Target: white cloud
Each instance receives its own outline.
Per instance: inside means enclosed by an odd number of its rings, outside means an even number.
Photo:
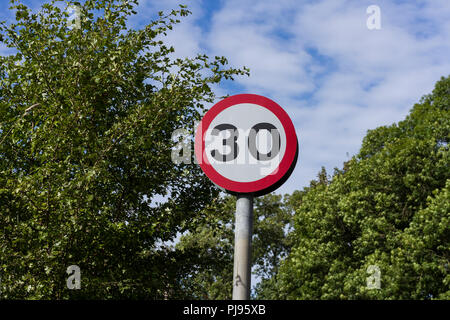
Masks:
[[[214,16],[208,38],[211,52],[225,54],[233,65],[245,65],[251,68],[251,78],[237,80],[249,92],[267,95],[284,107],[293,119],[299,133],[300,143],[300,157],[298,166],[289,180],[279,191],[286,192],[307,185],[324,164],[329,170],[347,160],[347,152],[351,155],[357,152],[367,130],[382,125],[388,125],[403,119],[413,105],[422,95],[431,91],[435,82],[441,77],[450,74],[450,47],[449,28],[450,3],[444,1],[411,3],[387,1],[378,1],[381,11],[381,30],[368,30],[366,8],[373,3],[366,1],[284,1],[280,2],[268,1],[239,1],[229,0]],[[331,61],[330,66],[323,65],[323,57]]]
[[[293,3],[292,1],[276,2],[266,2],[262,1],[256,2],[228,1],[220,11],[215,14],[212,19],[213,22],[207,38],[210,51],[214,54],[227,56],[232,65],[240,66],[244,65],[249,67],[251,71],[251,78],[240,78],[236,80],[250,91],[254,93],[276,93],[289,96],[312,90],[312,83],[307,80],[306,65],[311,62],[311,56],[304,50],[299,50],[292,46],[277,35],[278,29],[283,29],[281,15],[284,11],[283,3]]]
[[[175,47],[175,53],[172,55],[177,58],[194,57],[199,53],[204,53],[201,48],[202,34],[198,21],[203,15],[204,13],[202,9],[200,0],[189,0],[181,2],[187,5],[192,14],[186,17],[177,17],[182,22],[173,26],[173,30],[168,30],[167,35],[163,39],[166,45]],[[143,23],[148,24],[152,20],[156,18],[159,11],[163,11],[166,15],[173,10],[179,10],[180,1],[172,0],[147,0],[145,1],[141,1],[137,9],[138,14],[131,19],[130,25],[135,27]]]

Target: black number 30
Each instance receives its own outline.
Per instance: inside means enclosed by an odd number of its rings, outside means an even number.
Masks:
[[[265,161],[273,159],[280,151],[280,145],[281,143],[280,134],[277,128],[273,125],[269,123],[258,123],[251,128],[248,138],[248,147],[250,153],[255,159]],[[230,124],[219,124],[212,130],[211,135],[218,136],[221,131],[229,131],[230,133],[229,137],[223,140],[223,146],[229,146],[231,150],[226,154],[222,154],[216,149],[211,151],[212,157],[218,161],[225,162],[235,160],[239,152],[239,146],[237,145],[237,141],[239,134],[238,129],[234,126]],[[272,139],[272,148],[267,154],[263,154],[258,151],[256,144],[256,136],[260,130],[267,130],[270,132]]]

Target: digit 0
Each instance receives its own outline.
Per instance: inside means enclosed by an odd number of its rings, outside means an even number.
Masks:
[[[255,159],[265,161],[273,159],[280,151],[280,147],[281,141],[280,134],[277,128],[273,125],[269,123],[259,123],[252,127],[248,139],[248,144],[250,153]],[[260,130],[267,130],[271,134],[272,140],[272,147],[270,151],[266,154],[261,154],[257,149],[256,143],[256,139],[257,135]]]

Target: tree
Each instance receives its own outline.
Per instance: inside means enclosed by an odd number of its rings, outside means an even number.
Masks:
[[[179,273],[181,294],[183,298],[196,299],[232,299],[234,236],[234,220],[236,199],[232,195],[223,198],[219,198],[209,209],[204,211],[197,228],[183,235],[175,248],[191,258],[185,262],[190,266],[182,269],[188,271]],[[290,247],[290,238],[286,237],[292,218],[292,212],[286,204],[289,198],[284,201],[280,195],[269,194],[254,199],[254,223],[252,245],[252,256],[253,274],[260,278],[261,282],[257,287],[255,293],[257,298],[272,298],[272,288],[269,284],[271,277],[276,274],[281,259],[287,255]]]
[[[172,59],[174,48],[164,45],[164,37],[179,20],[190,13],[183,5],[167,14],[160,12],[158,18],[140,30],[127,29],[126,23],[138,1],[107,0],[103,1],[86,0],[83,5],[73,2],[80,14],[79,26],[69,28],[69,15],[59,0],[44,4],[38,13],[34,13],[25,5],[13,0],[11,9],[16,10],[16,22],[10,25],[3,22],[0,28],[0,40],[17,53],[0,58],[0,271],[2,279],[2,297],[11,299],[88,298],[163,298],[174,284],[178,255],[158,249],[157,243],[175,238],[176,233],[190,229],[195,223],[196,216],[217,194],[217,190],[204,176],[196,165],[174,164],[171,160],[171,150],[175,147],[170,135],[177,128],[188,128],[203,114],[205,104],[215,100],[211,85],[238,75],[249,74],[247,69],[224,68],[228,61],[222,56],[211,60],[204,55],[183,59]],[[66,285],[66,268],[75,264],[81,268],[81,290],[67,290]]]
[[[449,182],[450,99],[450,77],[439,80],[432,93],[423,97],[413,108],[405,120],[393,125],[380,127],[369,131],[364,140],[359,154],[346,163],[343,170],[336,170],[331,180],[322,178],[311,184],[302,197],[294,218],[293,247],[289,256],[282,264],[278,284],[281,297],[291,299],[411,299],[448,298],[450,293],[449,279],[450,237]],[[367,285],[374,275],[372,270],[380,270],[380,289],[374,289]]]

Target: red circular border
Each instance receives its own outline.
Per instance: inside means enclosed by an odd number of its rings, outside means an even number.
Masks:
[[[214,105],[204,116],[197,129],[195,139],[195,154],[200,167],[212,182],[228,191],[240,193],[254,193],[268,188],[280,180],[288,171],[296,155],[298,145],[294,125],[286,112],[275,102],[263,96],[252,94],[238,94],[222,100]],[[217,172],[209,162],[205,153],[205,143],[204,139],[206,132],[214,118],[221,112],[227,108],[237,104],[243,103],[251,103],[264,107],[273,113],[280,121],[285,131],[286,137],[286,151],[278,167],[270,174],[259,180],[248,182],[240,182],[228,179]]]

